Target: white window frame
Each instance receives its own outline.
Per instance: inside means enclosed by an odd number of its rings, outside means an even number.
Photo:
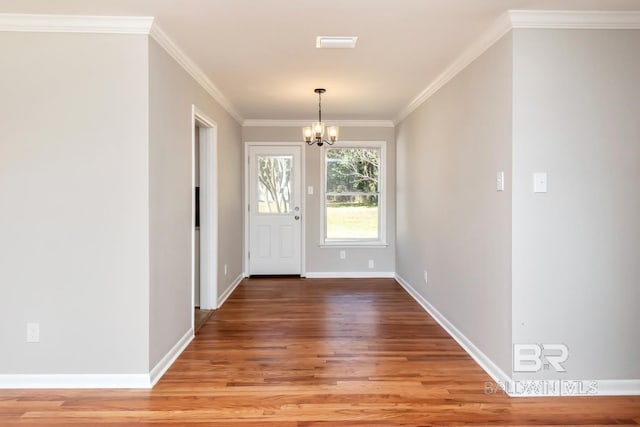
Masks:
[[[387,226],[386,219],[386,210],[387,190],[386,184],[387,158],[386,153],[387,141],[339,141],[333,146],[323,146],[321,150],[321,198],[320,203],[321,207],[320,220],[321,218],[320,237],[320,247],[367,247],[371,248],[380,247],[387,247],[386,230]],[[378,178],[379,180],[378,187],[379,191],[378,202],[378,215],[379,239],[327,239],[326,236],[326,170],[326,158],[327,150],[333,148],[371,148],[380,150],[380,166]]]

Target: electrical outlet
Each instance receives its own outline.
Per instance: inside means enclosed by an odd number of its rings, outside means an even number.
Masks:
[[[340,250],[340,251],[339,255],[342,260],[346,259],[346,251],[344,250]]]
[[[368,261],[368,266],[370,269],[374,268],[374,261],[375,260],[371,259],[369,260]]]
[[[28,322],[26,326],[26,342],[33,343],[41,342],[40,341],[40,332],[39,323]]]

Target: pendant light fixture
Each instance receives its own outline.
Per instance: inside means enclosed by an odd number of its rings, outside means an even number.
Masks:
[[[325,125],[322,121],[321,112],[321,95],[327,91],[322,88],[318,88],[313,91],[318,94],[319,101],[318,108],[318,121],[312,123],[311,127],[304,127],[302,130],[304,141],[309,145],[317,144],[319,147],[325,144],[332,145],[338,140],[339,128],[336,126],[330,126],[326,128],[328,139],[325,139]]]

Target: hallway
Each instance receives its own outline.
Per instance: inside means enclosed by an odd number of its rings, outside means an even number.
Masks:
[[[0,390],[0,425],[23,424],[41,425],[64,424],[158,425],[200,423],[218,426],[413,426],[452,424],[498,425],[583,424],[640,424],[640,397],[510,398],[503,394],[485,394],[485,385],[492,380],[393,279],[307,279],[276,278],[245,280],[221,308],[200,330],[196,338],[153,390]]]

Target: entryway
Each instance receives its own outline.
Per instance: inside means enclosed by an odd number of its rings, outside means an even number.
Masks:
[[[302,247],[304,215],[301,193],[302,183],[302,147],[298,145],[281,145],[247,144],[247,165],[246,182],[248,218],[247,225],[247,274],[252,275],[300,275],[302,271]]]
[[[217,128],[215,123],[207,117],[194,106],[192,113],[192,127],[193,131],[192,146],[192,189],[192,243],[193,247],[192,254],[193,329],[194,333],[206,321],[217,307],[217,177],[216,159],[217,141]]]

